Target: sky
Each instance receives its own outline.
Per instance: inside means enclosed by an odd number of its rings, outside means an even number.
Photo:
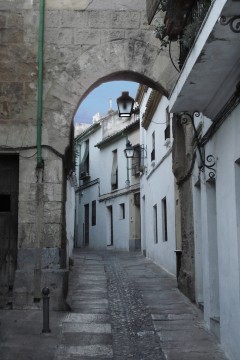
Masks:
[[[92,116],[99,112],[101,116],[105,116],[110,108],[110,99],[112,99],[112,106],[113,110],[117,110],[116,99],[120,96],[123,91],[129,91],[129,95],[134,98],[136,94],[139,84],[134,82],[124,81],[112,81],[101,85],[94,89],[83,101],[80,105],[75,115],[74,122],[75,124],[80,123],[92,123]]]

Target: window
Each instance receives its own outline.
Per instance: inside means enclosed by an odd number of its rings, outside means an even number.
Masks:
[[[163,241],[167,241],[168,240],[167,223],[167,206],[166,197],[162,199],[162,221],[163,237]]]
[[[154,230],[154,243],[157,244],[158,242],[158,233],[157,218],[157,205],[154,205],[153,208],[153,214]]]
[[[0,212],[10,212],[11,208],[10,203],[11,205],[11,198],[10,194],[0,194]]]
[[[140,145],[138,145],[134,147],[134,158],[132,158],[132,175],[136,176],[140,175],[141,161],[141,149]]]
[[[169,107],[167,107],[166,110],[166,127],[164,132],[165,138],[165,140],[170,139],[170,116]]]
[[[154,161],[155,159],[155,132],[153,132],[152,135],[152,146],[151,157],[151,161]]]
[[[78,145],[78,147],[77,151],[79,156],[78,159],[78,164],[79,176],[79,180],[81,177],[81,169],[82,163],[81,156],[82,146],[80,145]]]
[[[95,226],[96,224],[96,200],[92,201],[92,226]]]
[[[111,184],[112,190],[118,189],[118,169],[117,154],[117,150],[115,150],[112,152],[113,156],[112,166],[111,179]]]
[[[120,205],[120,219],[125,219],[125,204],[123,203],[121,204]]]
[[[79,169],[80,171],[80,178],[81,180],[85,180],[89,178],[89,140],[86,140],[84,143],[85,147],[84,154],[81,161]]]

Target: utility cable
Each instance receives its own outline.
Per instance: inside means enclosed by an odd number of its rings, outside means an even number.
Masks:
[[[178,73],[180,73],[180,71],[176,66],[173,61],[171,53],[171,40],[169,43],[169,53],[170,59],[172,63],[172,64]]]

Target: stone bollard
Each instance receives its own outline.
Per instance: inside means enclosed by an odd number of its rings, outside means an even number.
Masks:
[[[45,287],[42,290],[43,308],[43,328],[42,333],[50,333],[51,331],[49,327],[49,295],[50,291],[49,288]]]

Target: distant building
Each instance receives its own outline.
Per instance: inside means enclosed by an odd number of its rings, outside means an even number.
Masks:
[[[119,118],[116,112],[110,110],[109,114],[93,124],[86,130],[76,138],[77,164],[76,171],[78,179],[78,188],[76,194],[76,220],[75,243],[77,247],[87,246],[91,248],[103,248],[112,247],[117,249],[130,250],[135,249],[140,247],[140,214],[139,177],[140,173],[125,157],[124,152],[127,138],[137,147],[139,146],[139,120],[126,118]]]
[[[78,123],[80,124],[76,124],[74,128],[74,136],[75,138],[83,132],[89,127],[90,127],[91,124],[83,123]]]

